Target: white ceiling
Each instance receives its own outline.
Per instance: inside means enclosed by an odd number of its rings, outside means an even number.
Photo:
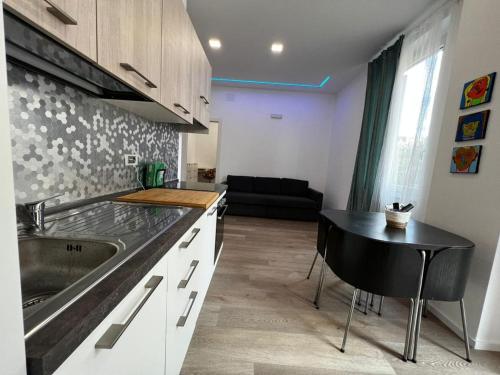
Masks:
[[[321,92],[334,92],[339,90],[359,71],[361,67],[391,39],[425,11],[428,6],[438,0],[187,0],[188,11],[213,67],[213,76],[248,80],[298,82],[319,84],[328,74],[332,80],[321,89],[306,89]],[[272,41],[281,41],[285,48],[281,55],[274,55],[269,51]],[[209,49],[208,40],[211,36],[222,40],[222,48],[217,51]]]

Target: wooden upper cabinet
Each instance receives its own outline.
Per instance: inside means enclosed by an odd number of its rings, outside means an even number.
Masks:
[[[202,61],[203,73],[202,78],[203,82],[202,87],[202,102],[203,100],[202,107],[202,123],[207,126],[210,121],[211,92],[212,68],[210,63],[203,49],[202,51]]]
[[[97,19],[98,63],[113,74],[153,99],[160,101],[162,19],[162,0],[97,0]]]
[[[210,121],[209,109],[210,101],[211,79],[211,67],[202,45],[196,33],[193,28],[193,45],[192,76],[194,118],[204,125],[208,126],[208,122]]]
[[[92,60],[96,61],[97,57],[96,14],[96,0],[4,0],[4,3],[8,9],[28,22],[43,30],[68,46]]]
[[[200,97],[202,90],[202,85],[203,83],[201,78],[203,73],[203,69],[201,56],[202,46],[193,27],[191,34],[192,42],[192,50],[191,71],[192,89],[193,111],[193,118],[202,123],[202,102]]]
[[[183,4],[182,0],[163,0],[162,60],[161,71],[161,98],[160,102],[166,107],[188,122],[192,124],[193,114],[192,76],[191,74],[192,56],[192,32],[193,28],[191,22]]]

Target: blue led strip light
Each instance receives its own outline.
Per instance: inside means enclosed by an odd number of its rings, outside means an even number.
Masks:
[[[268,81],[250,80],[234,79],[230,78],[214,77],[213,76],[212,81],[232,83],[250,84],[259,85],[283,86],[293,87],[314,88],[322,88],[331,78],[330,76],[326,76],[323,81],[319,84],[297,83]]]

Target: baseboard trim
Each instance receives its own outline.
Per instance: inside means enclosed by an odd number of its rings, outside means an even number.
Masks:
[[[434,307],[429,300],[428,310],[442,322],[449,328],[459,337],[463,339],[463,331],[461,323],[458,325],[439,309],[435,305]],[[469,335],[470,346],[476,349],[476,339]],[[457,309],[458,307],[458,301],[457,303]]]
[[[476,340],[475,343],[474,348],[477,350],[496,351],[500,351],[500,342],[495,342],[480,340]]]
[[[449,328],[458,336],[462,339],[463,335],[461,322],[457,324],[446,316],[441,310],[434,306],[429,303],[428,310]],[[494,341],[479,340],[475,338],[469,336],[470,346],[476,350],[495,351],[500,351],[500,342]]]

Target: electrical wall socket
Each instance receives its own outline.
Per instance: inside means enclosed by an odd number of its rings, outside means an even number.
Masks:
[[[136,166],[138,165],[139,157],[138,155],[134,154],[128,154],[124,155],[125,166]]]

